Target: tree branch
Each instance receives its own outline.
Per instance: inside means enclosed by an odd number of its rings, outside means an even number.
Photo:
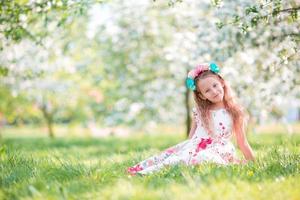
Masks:
[[[300,7],[295,7],[297,8],[289,8],[277,11],[280,12],[291,12],[295,11],[300,10]]]

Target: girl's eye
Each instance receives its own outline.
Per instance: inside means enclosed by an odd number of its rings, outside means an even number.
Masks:
[[[212,85],[215,87],[218,85],[216,84]]]

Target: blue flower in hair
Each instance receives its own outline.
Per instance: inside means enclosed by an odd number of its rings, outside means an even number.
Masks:
[[[220,71],[219,67],[214,63],[210,63],[209,68],[209,70],[215,73],[219,73]]]
[[[192,90],[196,90],[195,82],[194,79],[193,79],[189,77],[186,79],[186,84],[188,88]]]

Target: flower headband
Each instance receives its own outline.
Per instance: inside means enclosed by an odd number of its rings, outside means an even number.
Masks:
[[[188,88],[194,91],[195,89],[196,91],[196,87],[194,79],[202,73],[202,72],[210,70],[211,72],[215,73],[219,73],[220,71],[219,67],[214,63],[209,63],[211,64],[200,64],[195,67],[197,68],[195,68],[188,73],[188,76],[186,80],[186,84]]]

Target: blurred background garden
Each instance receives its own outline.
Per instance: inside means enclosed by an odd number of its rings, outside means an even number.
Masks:
[[[104,198],[140,199],[143,194],[146,198],[181,199],[175,191],[184,194],[200,182],[224,177],[229,174],[237,179],[247,193],[248,181],[255,185],[264,179],[275,180],[274,185],[265,183],[249,191],[258,196],[262,185],[270,186],[266,196],[272,193],[274,187],[282,188],[281,182],[287,181],[286,193],[276,197],[292,199],[299,198],[296,181],[299,176],[300,84],[300,23],[299,18],[300,2],[296,0],[233,0],[226,1],[218,0],[137,0],[2,0],[0,11],[0,166],[1,182],[0,197],[11,199],[25,198],[54,199],[98,198],[104,192]],[[230,84],[249,115],[247,133],[258,155],[258,160],[271,156],[266,165],[271,169],[255,174],[255,170],[262,169],[264,165],[259,162],[244,169],[220,169],[215,166],[206,172],[183,169],[185,173],[182,177],[177,168],[160,176],[158,181],[150,177],[146,183],[138,177],[133,187],[130,178],[123,174],[122,169],[155,152],[185,139],[190,128],[191,110],[194,105],[192,95],[185,86],[186,73],[197,64],[212,61],[220,66],[222,75]],[[170,193],[156,190],[157,185],[164,187],[173,180],[175,184]],[[114,194],[108,189],[98,190],[107,183],[122,192]],[[232,184],[232,179],[227,177],[225,182],[218,182],[220,188]],[[201,181],[192,177],[198,173],[203,174]],[[216,190],[205,184],[205,191]],[[153,196],[146,192],[147,188],[153,190]],[[218,199],[218,196],[208,196],[208,199]],[[91,196],[84,194],[92,188]],[[232,199],[230,191],[225,197]],[[83,182],[78,177],[88,177]],[[236,173],[242,174],[241,179],[237,177]],[[58,164],[57,168],[46,168]],[[248,199],[241,194],[240,199]],[[115,168],[116,174],[109,170]],[[288,179],[289,175],[297,178]],[[183,187],[182,182],[188,183]],[[130,191],[126,196],[125,191]]]
[[[0,116],[2,135],[12,135],[10,128],[17,128],[14,133],[26,134],[28,128],[38,129],[36,135],[67,136],[74,134],[81,136],[104,136],[112,134],[129,135],[133,131],[152,133],[154,129],[161,125],[172,127],[187,132],[189,116],[193,101],[184,83],[187,72],[198,63],[215,61],[221,67],[223,76],[231,84],[239,99],[250,115],[252,124],[283,123],[294,123],[299,121],[299,36],[299,1],[239,1],[202,1],[95,1],[39,0],[1,1],[1,48],[0,57],[1,61]]]

